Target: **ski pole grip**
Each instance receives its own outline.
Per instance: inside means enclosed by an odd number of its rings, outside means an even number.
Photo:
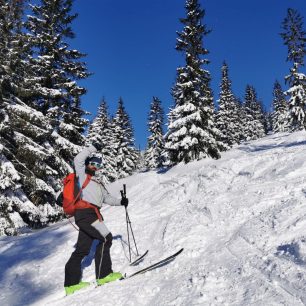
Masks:
[[[126,196],[126,184],[123,184],[123,188],[124,192],[123,190],[124,196]]]
[[[124,196],[123,191],[121,189],[120,191],[122,199]]]

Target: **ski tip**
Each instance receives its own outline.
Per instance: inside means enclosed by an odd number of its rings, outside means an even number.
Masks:
[[[182,252],[183,252],[184,248],[182,248],[176,253],[179,254]]]
[[[142,274],[146,272],[150,271],[156,268],[162,267],[162,266],[167,264],[169,263],[177,257],[184,249],[185,248],[181,248],[180,250],[173,254],[159,261],[154,263],[151,265],[136,272],[132,274],[127,276],[126,278],[130,278],[140,274]]]
[[[141,255],[141,256],[137,258],[132,262],[128,265],[133,266],[138,265],[142,260],[143,262],[144,257],[148,254],[149,250],[145,250],[147,251]]]

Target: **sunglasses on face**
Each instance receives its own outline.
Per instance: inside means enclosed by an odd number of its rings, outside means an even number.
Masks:
[[[95,162],[89,162],[89,165],[94,167],[98,169],[102,168],[102,164]]]

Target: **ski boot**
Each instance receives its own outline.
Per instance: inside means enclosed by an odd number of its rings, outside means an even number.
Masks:
[[[114,272],[112,273],[111,273],[105,277],[100,279],[97,279],[97,284],[98,286],[103,285],[110,282],[115,281],[124,277],[123,276],[120,272]]]
[[[73,294],[76,291],[84,288],[90,285],[90,283],[88,282],[81,282],[78,284],[74,285],[65,287],[66,296],[69,295]]]

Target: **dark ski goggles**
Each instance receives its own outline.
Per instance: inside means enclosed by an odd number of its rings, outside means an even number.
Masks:
[[[89,165],[95,167],[97,169],[98,169],[102,168],[102,164],[97,162],[91,161],[93,162],[89,162]]]

